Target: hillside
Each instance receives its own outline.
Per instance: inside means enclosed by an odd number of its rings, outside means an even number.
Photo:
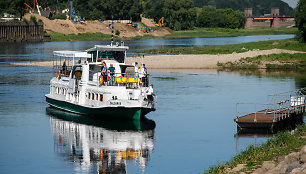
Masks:
[[[62,20],[58,19],[54,20],[50,20],[44,17],[40,16],[36,14],[25,14],[24,18],[28,20],[30,20],[31,15],[35,16],[38,20],[40,19],[43,21],[44,25],[44,29],[49,32],[53,32],[57,33],[68,34],[91,33],[96,33],[111,34],[111,30],[107,27],[109,23],[104,22],[100,22],[96,20],[88,20],[85,24],[75,23],[69,20]],[[120,37],[132,37],[148,35],[157,36],[163,36],[169,34],[173,33],[172,32],[169,28],[165,27],[157,27],[151,28],[155,31],[147,33],[139,32],[139,29],[136,29],[129,25],[121,23],[114,23],[114,29],[120,31]]]
[[[293,9],[286,3],[280,0],[193,0],[195,6],[198,7],[202,8],[204,6],[208,6],[208,5],[216,7],[218,9],[227,8],[231,8],[235,10],[245,11],[243,10],[246,8],[253,8],[253,15],[258,16],[265,14],[270,14],[271,10],[271,8],[275,7],[279,7],[280,9],[280,15],[291,15],[293,11]]]

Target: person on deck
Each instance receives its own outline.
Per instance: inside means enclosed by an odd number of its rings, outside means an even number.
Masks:
[[[135,68],[134,66],[135,70],[135,77],[138,78],[139,76],[139,70],[137,66],[138,66],[138,63],[136,61],[134,64]]]
[[[145,64],[142,64],[142,69],[141,67],[140,74],[142,83],[142,87],[143,86],[147,87],[148,86],[147,77],[147,67],[146,69]]]
[[[147,88],[146,94],[149,101],[153,101],[153,96],[157,96],[156,95],[154,92],[153,88],[153,84],[152,83],[148,89]]]
[[[108,73],[108,69],[105,62],[102,63],[101,74],[103,78],[103,85],[107,85],[107,79]]]
[[[109,66],[108,71],[110,74],[110,86],[114,86],[114,80],[115,76],[114,78],[115,74],[115,67],[113,67],[113,64],[110,64],[110,68]]]
[[[65,76],[67,73],[67,69],[66,60],[64,59],[62,67],[62,72]]]

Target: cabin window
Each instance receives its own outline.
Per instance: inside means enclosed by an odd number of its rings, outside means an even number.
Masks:
[[[94,93],[92,93],[92,100],[94,100]]]
[[[103,100],[103,94],[100,94],[99,100],[102,102]]]
[[[90,99],[90,93],[88,93],[88,99]]]
[[[97,93],[95,99],[98,100],[98,95]]]
[[[57,94],[59,94],[59,88],[57,86]]]

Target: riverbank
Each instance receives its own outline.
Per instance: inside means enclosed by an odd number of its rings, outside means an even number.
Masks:
[[[293,132],[288,132],[288,131],[277,133],[274,138],[269,139],[267,142],[259,146],[251,145],[244,151],[233,157],[230,161],[220,165],[211,167],[205,173],[246,173],[260,174],[265,173],[275,174],[286,173],[302,172],[306,172],[306,128],[305,124],[296,127],[298,128]]]
[[[150,69],[219,69],[218,64],[222,63],[238,61],[242,58],[249,57],[253,57],[272,54],[288,53],[289,54],[302,53],[299,51],[288,50],[276,49],[270,50],[251,50],[246,52],[240,53],[223,54],[213,55],[208,54],[194,55],[167,55],[145,56],[144,58],[140,57],[129,57],[125,60],[127,64],[131,64],[134,62],[144,63]],[[47,61],[43,62],[29,62],[15,63],[11,63],[12,65],[23,66],[33,66],[52,67],[53,63],[52,61]]]
[[[283,53],[279,54],[261,55],[260,56],[252,57],[242,58],[237,61],[231,61],[224,63],[218,62],[218,66],[223,69],[228,69],[232,70],[241,69],[268,69],[266,70],[273,69],[281,69],[283,70],[288,69],[301,70],[305,70],[306,68],[306,53],[298,53],[294,54]]]
[[[197,28],[193,30],[179,31],[172,31],[170,32],[168,28],[163,28],[157,28],[157,30],[150,33],[144,33],[137,35],[135,34],[130,36],[122,33],[123,28],[119,36],[115,36],[114,40],[129,40],[152,39],[173,39],[188,38],[207,37],[205,38],[212,37],[229,37],[240,36],[263,35],[269,35],[292,34],[296,34],[297,30],[296,28],[258,28],[236,29],[214,28]],[[111,36],[109,33],[90,32],[84,33],[80,33],[68,34],[53,32],[49,32],[51,41],[105,41],[110,40]],[[163,34],[157,34],[159,33],[165,33]]]
[[[260,27],[258,28],[252,28],[238,29],[218,28],[196,28],[192,30],[179,31],[175,31],[171,34],[166,35],[161,38],[166,39],[170,39],[187,38],[208,37],[229,37],[242,36],[263,35],[270,35],[291,34],[296,34],[297,30],[297,28],[285,28],[287,27],[273,28]]]

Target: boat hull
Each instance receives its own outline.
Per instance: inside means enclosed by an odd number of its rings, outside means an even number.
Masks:
[[[85,115],[104,117],[125,119],[140,120],[140,118],[151,111],[155,110],[154,109],[144,108],[139,107],[135,108],[119,107],[108,107],[94,108],[77,105],[69,102],[54,99],[47,96],[46,95],[46,100],[49,105],[53,107],[67,111],[74,113]]]

